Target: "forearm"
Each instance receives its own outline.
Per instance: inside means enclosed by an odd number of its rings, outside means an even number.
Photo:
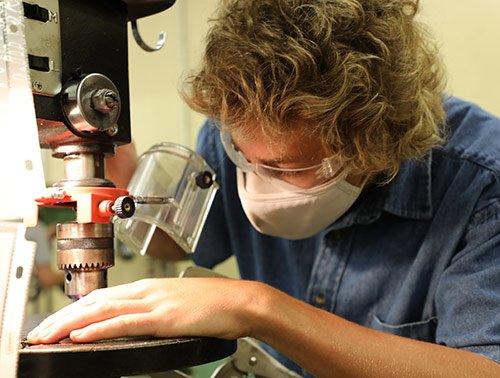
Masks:
[[[147,250],[147,255],[154,258],[167,261],[177,261],[188,260],[189,258],[188,254],[171,238],[164,232],[160,229],[156,229]]]
[[[262,290],[260,305],[262,308],[253,310],[252,336],[266,343],[294,361],[318,378],[325,377],[454,377],[496,377],[500,376],[500,365],[488,359],[473,353],[387,334],[354,324],[330,313],[323,311],[266,286]]]
[[[120,146],[116,148],[116,156],[107,158],[105,164],[106,178],[110,179],[118,188],[127,188],[128,185],[137,167],[137,156],[134,143],[133,142],[129,144]]]

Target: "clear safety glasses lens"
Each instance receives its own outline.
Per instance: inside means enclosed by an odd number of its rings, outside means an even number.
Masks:
[[[282,179],[289,182],[295,181],[300,182],[300,186],[306,185],[310,187],[320,184],[330,179],[339,173],[341,167],[338,161],[335,157],[324,158],[320,163],[309,167],[289,169],[269,166],[257,163],[250,163],[241,152],[235,147],[229,134],[220,130],[220,137],[226,153],[233,163],[244,172],[249,172],[253,171],[263,175]]]

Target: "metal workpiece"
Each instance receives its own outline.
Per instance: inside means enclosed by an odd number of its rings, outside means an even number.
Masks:
[[[92,133],[98,131],[107,131],[117,124],[120,115],[121,107],[121,99],[117,88],[111,80],[102,74],[96,73],[92,73],[81,78],[68,81],[65,85],[62,92],[63,109],[69,123],[78,131]]]
[[[70,222],[57,225],[57,263],[58,269],[65,271],[65,292],[68,297],[75,299],[80,298],[88,294],[95,289],[107,287],[107,269],[111,268],[114,264],[113,224],[87,223],[81,224],[74,222]]]

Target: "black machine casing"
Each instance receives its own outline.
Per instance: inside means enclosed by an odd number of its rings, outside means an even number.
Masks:
[[[151,1],[137,0],[124,1],[120,0],[32,0],[24,2],[27,36],[27,41],[36,115],[38,124],[40,144],[42,148],[53,148],[65,144],[95,142],[105,145],[117,145],[129,143],[131,139],[130,126],[127,31],[127,22],[142,17],[159,12],[170,7],[176,0]],[[90,133],[79,130],[71,125],[63,109],[66,98],[60,91],[71,80],[77,80],[93,73],[99,73],[109,78],[118,89],[121,107],[116,129],[112,133],[100,131]],[[51,93],[46,93],[43,77],[53,74],[59,75],[59,87]],[[44,28],[53,27],[58,24],[60,42],[56,38],[44,39]],[[31,24],[34,36],[29,38]],[[33,77],[41,77],[41,80],[33,80]]]

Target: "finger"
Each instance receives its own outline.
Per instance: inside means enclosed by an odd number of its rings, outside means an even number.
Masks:
[[[31,331],[29,335],[32,336],[39,332],[43,329],[46,329],[58,323],[62,319],[70,314],[75,313],[82,310],[86,307],[90,306],[96,303],[97,299],[95,295],[90,295],[93,293],[72,303],[52,314],[46,318],[35,328]]]
[[[100,301],[109,300],[127,300],[140,299],[144,297],[143,292],[143,287],[147,285],[139,280],[137,283],[126,284],[110,288],[95,290],[85,297],[67,306],[48,317],[29,333],[28,340],[34,340],[43,331],[60,323],[61,319],[63,319],[67,316],[79,311],[85,311],[85,308],[91,306]]]
[[[148,280],[142,280],[134,282],[120,285],[106,288],[98,289],[93,291],[78,301],[79,302],[84,304],[94,302],[98,300],[105,299],[140,299],[144,297],[145,290],[148,285]]]
[[[64,314],[60,314],[49,322],[42,324],[33,332],[28,335],[28,341],[32,343],[48,343],[55,342],[67,336],[71,330],[84,327],[93,322],[96,322],[116,316],[121,313],[143,312],[147,310],[142,302],[135,300],[124,301],[120,300],[101,300],[103,301],[92,302],[84,306],[73,307],[73,311],[66,310]]]
[[[69,336],[73,342],[84,343],[107,339],[111,339],[120,337],[143,336],[154,336],[156,332],[156,326],[152,320],[150,314],[143,313],[139,314],[133,313],[135,314],[125,314],[96,323],[91,324],[81,329],[72,331]]]
[[[46,343],[54,343],[69,335],[72,330],[84,328],[90,324],[103,321],[124,314],[128,314],[137,313],[141,314],[149,311],[148,307],[143,301],[137,300],[104,300],[95,302],[90,305],[79,308],[75,311],[67,314],[58,318],[56,322],[39,327],[36,331],[28,335],[28,342],[33,344]]]
[[[72,330],[84,327],[94,322],[98,322],[116,316],[121,313],[141,312],[140,308],[136,303],[132,303],[125,301],[99,301],[83,307],[59,317],[56,320],[49,323],[40,325],[36,330],[28,335],[28,342],[33,344],[46,343],[54,343],[67,336]]]
[[[72,312],[78,311],[78,307],[81,307],[81,304],[78,303],[79,301],[71,304],[51,315],[46,318],[32,330],[28,333],[28,339],[32,339],[40,333],[41,331],[50,327],[57,323],[60,319],[66,316]]]

